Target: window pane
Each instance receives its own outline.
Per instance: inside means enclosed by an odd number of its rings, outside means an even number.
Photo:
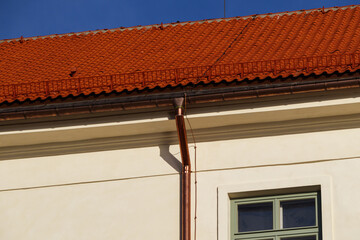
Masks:
[[[275,240],[275,238],[253,238],[250,240]],[[238,239],[237,238],[237,240],[238,240]]]
[[[282,211],[283,217],[283,228],[303,227],[308,226],[312,226],[316,225],[315,199],[303,199],[305,200],[300,200],[282,201],[281,204]]]
[[[300,237],[289,237],[281,238],[281,240],[316,240],[316,236],[304,236]]]
[[[267,203],[248,204],[242,205],[238,205],[238,232],[243,232],[261,230],[266,230],[273,229],[273,205],[271,201]]]

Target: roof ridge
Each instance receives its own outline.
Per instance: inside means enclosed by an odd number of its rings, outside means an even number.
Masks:
[[[318,8],[303,10],[299,10],[280,12],[274,13],[256,14],[244,16],[240,16],[224,18],[205,19],[201,20],[180,22],[168,23],[162,24],[164,23],[157,24],[145,25],[141,25],[129,27],[121,27],[110,29],[105,29],[93,30],[78,32],[73,32],[61,34],[54,34],[39,36],[28,37],[24,37],[9,39],[4,39],[0,40],[0,44],[4,42],[20,41],[33,39],[31,40],[50,38],[77,35],[75,36],[84,35],[91,34],[91,33],[95,34],[101,32],[105,33],[106,32],[122,31],[126,30],[141,29],[149,29],[155,27],[162,27],[182,25],[209,22],[207,23],[215,22],[224,21],[222,20],[229,21],[235,19],[245,19],[257,17],[265,17],[270,16],[268,17],[280,16],[288,14],[290,15],[298,13],[307,13],[319,11],[323,11],[326,12],[332,10],[344,10],[350,8],[350,9],[360,7],[360,3],[359,5],[348,5],[339,7],[337,6],[325,8]]]

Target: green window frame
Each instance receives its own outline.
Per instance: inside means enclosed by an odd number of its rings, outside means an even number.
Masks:
[[[231,222],[230,226],[231,234],[231,240],[243,240],[247,239],[252,240],[314,240],[312,239],[321,240],[321,207],[320,192],[311,192],[309,193],[304,193],[258,197],[239,199],[230,199]],[[256,204],[265,204],[269,205],[272,204],[272,229],[264,230],[249,230],[240,232],[238,229],[238,212],[239,206],[249,206],[251,205],[256,207]],[[315,201],[315,225],[307,226],[283,228],[283,217],[281,203],[289,201],[290,202],[294,202],[299,201],[299,203],[306,202],[306,200]]]

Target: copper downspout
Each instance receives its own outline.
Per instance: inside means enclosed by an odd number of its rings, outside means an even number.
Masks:
[[[191,178],[191,167],[189,153],[186,131],[185,123],[184,118],[184,98],[175,98],[174,101],[175,113],[175,117],[180,148],[181,155],[182,161],[181,186],[181,240],[191,240]]]

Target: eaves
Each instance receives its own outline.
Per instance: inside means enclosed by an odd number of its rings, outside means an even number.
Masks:
[[[55,118],[67,116],[90,115],[104,114],[118,112],[147,111],[161,108],[171,109],[173,98],[186,96],[186,104],[196,105],[199,104],[228,102],[245,99],[254,99],[263,98],[271,96],[294,95],[301,93],[322,92],[326,92],[343,89],[356,88],[360,88],[360,71],[352,72],[348,72],[340,74],[334,73],[330,75],[324,74],[317,76],[316,75],[271,79],[247,81],[238,82],[235,78],[231,83],[226,82],[210,84],[202,84],[177,87],[173,87],[151,90],[135,91],[130,93],[124,92],[121,93],[101,94],[90,96],[82,96],[24,102],[20,103],[16,102],[9,104],[0,104],[0,122],[6,122],[16,120]]]

